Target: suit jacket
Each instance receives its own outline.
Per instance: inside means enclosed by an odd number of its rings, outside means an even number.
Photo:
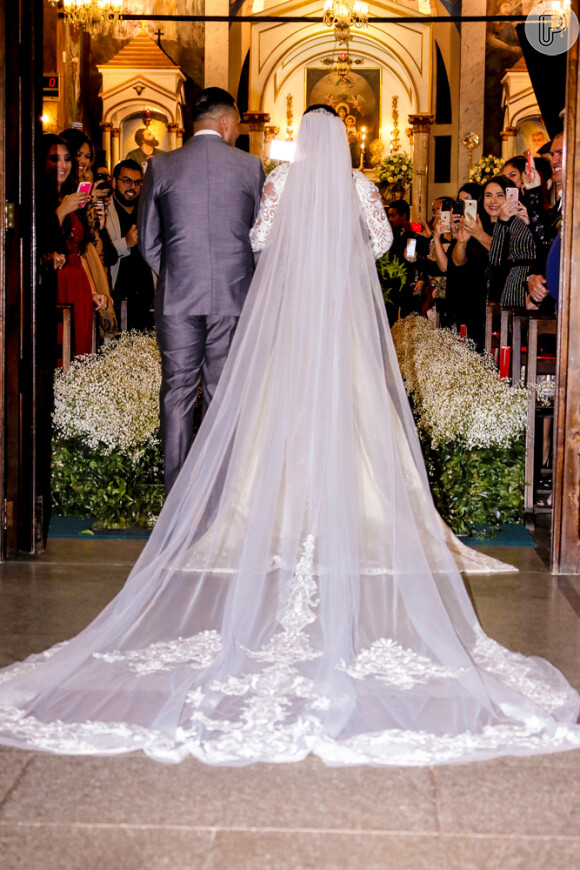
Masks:
[[[109,234],[111,240],[117,252],[118,256],[117,262],[110,266],[111,280],[112,286],[115,287],[120,264],[120,259],[130,255],[130,250],[127,246],[125,239],[121,232],[119,217],[113,201],[112,200],[107,210],[106,223],[106,228]],[[135,212],[135,223],[137,219],[137,215]]]
[[[155,307],[156,314],[176,316],[191,315],[235,316],[240,314],[253,275],[254,259],[249,239],[249,231],[258,213],[261,191],[265,176],[260,159],[232,147],[216,135],[202,135],[191,138],[183,148],[157,156],[148,166],[139,205],[139,249],[158,278]]]

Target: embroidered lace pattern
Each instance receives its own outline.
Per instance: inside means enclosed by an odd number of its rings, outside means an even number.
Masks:
[[[70,754],[107,754],[140,749],[157,759],[177,761],[189,754],[209,763],[300,760],[312,751],[329,764],[423,765],[496,755],[507,748],[510,754],[548,751],[579,746],[578,730],[560,723],[551,728],[540,712],[530,715],[521,723],[495,724],[453,735],[393,728],[336,739],[329,736],[321,712],[352,708],[352,696],[332,690],[332,698],[318,690],[313,679],[299,669],[323,654],[312,647],[308,629],[316,620],[319,605],[315,538],[310,535],[304,540],[277,631],[258,651],[239,645],[249,659],[263,663],[262,669],[212,681],[205,691],[201,686],[186,693],[182,723],[172,735],[118,721],[44,722],[15,707],[0,708],[0,730],[35,748]],[[356,681],[378,680],[398,691],[406,691],[433,681],[457,678],[467,671],[463,668],[446,668],[388,638],[380,638],[358,653],[352,665],[340,660],[337,669]],[[223,648],[218,631],[206,631],[187,638],[152,645],[138,650],[94,654],[94,659],[113,664],[123,662],[137,676],[166,671],[184,664],[196,669],[210,666]],[[473,658],[477,664],[548,712],[563,705],[567,697],[538,678],[531,678],[525,657],[508,652],[477,628]],[[11,674],[35,668],[65,645],[61,644],[38,657],[39,661],[13,668]]]
[[[474,660],[479,667],[501,678],[503,683],[515,689],[543,710],[552,714],[566,703],[567,695],[564,690],[557,691],[546,681],[531,676],[532,670],[531,661],[519,654],[511,652],[490,638],[478,626],[476,630],[477,638],[473,654]]]
[[[178,665],[186,664],[193,668],[198,669],[209,666],[215,659],[221,650],[221,638],[217,631],[207,630],[188,638],[178,638],[174,641],[158,642],[140,650],[126,651],[112,651],[108,653],[94,653],[93,657],[109,663],[125,662],[130,670],[140,676],[145,676],[160,671],[170,670]]]
[[[425,684],[434,679],[444,679],[455,678],[466,672],[463,668],[448,668],[435,664],[428,658],[402,646],[392,639],[381,638],[373,643],[370,648],[360,651],[353,665],[347,666],[344,661],[340,661],[339,668],[355,679],[363,679],[370,676],[399,689],[411,689],[420,684]]]
[[[378,259],[389,250],[393,240],[393,234],[389,223],[377,187],[361,172],[353,169],[353,178],[364,218],[372,245],[374,258]],[[270,173],[264,186],[259,214],[249,236],[253,251],[261,251],[266,245],[279,201],[287,179],[290,164],[282,163]]]
[[[65,641],[54,646],[38,655],[36,661],[22,662],[17,663],[8,668],[4,669],[0,672],[0,684],[5,683],[17,677],[21,676],[37,669],[64,647],[68,645],[69,641]]]

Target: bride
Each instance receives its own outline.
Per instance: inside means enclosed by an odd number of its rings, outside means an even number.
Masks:
[[[189,755],[211,764],[296,761],[313,752],[329,764],[415,765],[562,750],[580,746],[579,697],[558,671],[545,661],[510,653],[486,636],[479,625],[455,561],[462,555],[433,507],[413,420],[395,358],[373,259],[389,247],[391,235],[377,192],[361,174],[353,177],[345,128],[333,110],[320,106],[303,118],[295,161],[269,176],[253,238],[255,248],[264,248],[222,380],[185,465],[149,541],[123,589],[93,623],[72,640],[0,672],[0,743],[70,754],[112,754],[140,749],[155,759],[176,762]]]

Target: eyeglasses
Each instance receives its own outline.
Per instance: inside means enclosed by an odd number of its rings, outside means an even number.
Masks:
[[[126,186],[131,187],[133,186],[138,188],[138,187],[142,186],[142,180],[134,180],[130,178],[126,177],[122,177],[118,179]]]

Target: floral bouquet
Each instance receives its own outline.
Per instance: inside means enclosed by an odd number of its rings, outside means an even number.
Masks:
[[[473,165],[469,173],[469,181],[477,183],[481,185],[485,184],[489,179],[500,173],[504,163],[503,159],[490,154],[483,157]]]
[[[405,387],[413,408],[433,496],[438,510],[456,534],[468,534],[475,530],[491,530],[503,524],[523,522],[525,434],[527,412],[527,390],[500,379],[492,357],[477,353],[472,343],[448,329],[436,328],[423,318],[413,315],[394,324],[392,334]]]
[[[68,372],[58,370],[55,377],[54,429],[52,475],[53,505],[57,514],[71,514],[96,517],[98,526],[121,528],[128,526],[147,527],[153,523],[163,504],[162,459],[159,426],[159,392],[161,377],[160,357],[154,336],[148,333],[130,332],[105,344],[98,353],[76,358]]]
[[[413,170],[411,158],[404,152],[397,152],[389,155],[378,163],[376,170],[376,177],[378,181],[389,184],[397,184],[405,188],[409,187],[413,179]]]

